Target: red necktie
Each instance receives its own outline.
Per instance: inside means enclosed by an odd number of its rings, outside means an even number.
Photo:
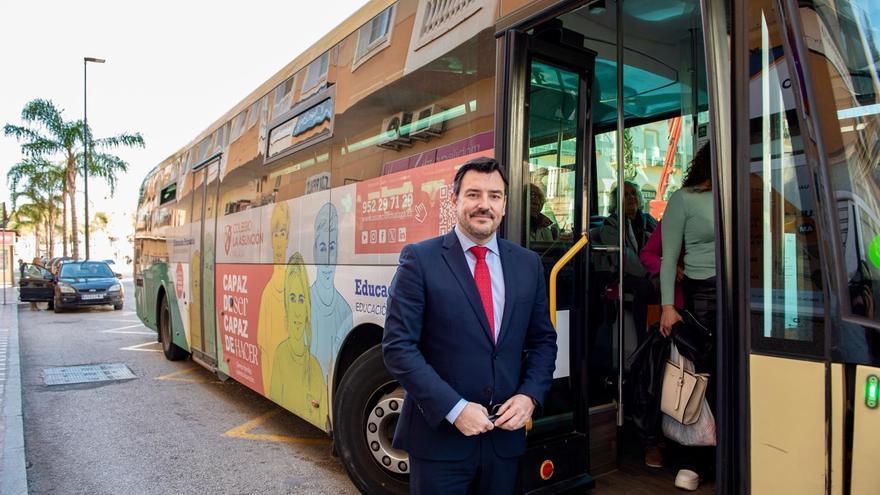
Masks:
[[[494,313],[493,308],[493,301],[491,281],[491,277],[488,266],[485,259],[489,248],[482,246],[474,246],[469,249],[476,256],[476,263],[474,271],[474,277],[478,291],[479,292],[489,325],[490,332],[493,342],[495,342]]]

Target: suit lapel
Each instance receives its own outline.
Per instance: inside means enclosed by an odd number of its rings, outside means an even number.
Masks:
[[[514,304],[514,283],[513,279],[515,270],[514,271],[512,249],[508,244],[499,239],[498,243],[504,281],[505,291],[505,297],[503,315],[499,333],[497,345],[500,346],[507,334],[507,331]]]
[[[471,273],[461,246],[454,231],[450,231],[446,236],[443,245],[444,249],[442,256],[447,265],[461,287],[471,307],[475,313],[487,338],[491,341],[491,334],[489,329],[487,317],[482,305],[482,301]]]

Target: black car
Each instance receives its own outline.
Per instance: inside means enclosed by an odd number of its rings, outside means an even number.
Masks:
[[[49,302],[49,309],[52,309],[52,305],[54,297],[55,277],[45,268],[41,266],[32,264],[22,264],[20,268],[19,289],[19,299],[23,302]]]
[[[122,276],[114,273],[106,262],[99,261],[75,261],[62,264],[60,268],[54,289],[54,309],[56,313],[70,308],[95,305],[112,305],[115,310],[121,310],[123,306],[124,296],[122,285],[118,279]]]

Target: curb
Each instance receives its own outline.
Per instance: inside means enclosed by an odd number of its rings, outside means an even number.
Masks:
[[[18,302],[14,289],[3,288],[7,291],[7,305],[0,305],[0,344],[6,343],[5,357],[0,349],[0,372],[5,365],[5,379],[0,374],[0,404],[2,404],[2,416],[0,416],[0,445],[2,449],[0,456],[0,495],[27,495],[28,491],[23,430],[18,321]]]

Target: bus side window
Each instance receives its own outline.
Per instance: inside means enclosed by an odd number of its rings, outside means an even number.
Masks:
[[[749,184],[749,249],[751,330],[753,350],[788,354],[820,356],[824,354],[824,328],[825,298],[817,222],[808,213],[818,208],[810,164],[816,161],[805,148],[797,106],[799,101],[793,87],[796,82],[790,72],[793,62],[785,47],[777,20],[778,14],[772,2],[763,0],[750,11],[749,28],[758,34],[750,38],[750,75],[748,83],[750,141],[747,173]]]
[[[827,173],[834,198],[832,204],[837,209],[829,221],[838,225],[838,292],[845,318],[857,325],[842,325],[834,340],[841,359],[852,362],[880,361],[880,339],[870,337],[880,325],[880,172],[880,145],[880,78],[877,71],[877,54],[880,44],[876,34],[876,20],[880,14],[880,5],[874,0],[843,0],[836,2],[807,1],[799,10],[803,25],[816,114],[821,116],[819,126],[827,157]],[[859,324],[874,327],[874,331],[864,328],[858,328]]]

